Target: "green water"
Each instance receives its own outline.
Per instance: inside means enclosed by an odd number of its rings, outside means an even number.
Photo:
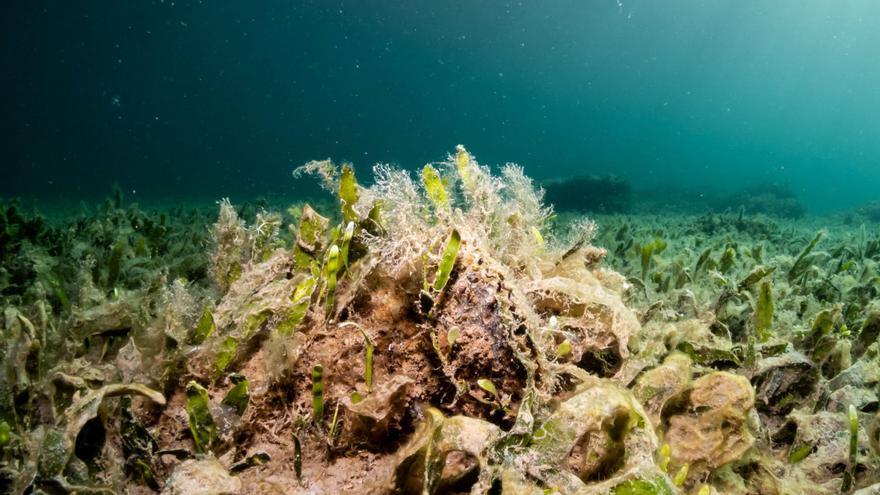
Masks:
[[[3,196],[37,197],[41,202],[100,198],[117,182],[132,200],[174,202],[197,197],[208,203],[226,195],[246,199],[262,195],[301,196],[311,187],[293,183],[289,171],[308,160],[326,157],[353,162],[364,171],[379,160],[414,169],[464,142],[484,164],[520,163],[537,179],[614,174],[630,182],[634,189],[674,205],[725,194],[760,183],[788,187],[812,214],[845,211],[878,197],[880,144],[880,70],[874,53],[880,44],[880,5],[869,0],[834,2],[814,0],[749,1],[619,0],[508,2],[365,1],[361,2],[267,0],[259,3],[224,1],[67,2],[38,0],[9,2],[0,17],[2,77]]]

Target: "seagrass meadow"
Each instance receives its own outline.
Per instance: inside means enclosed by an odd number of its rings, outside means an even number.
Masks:
[[[2,393],[0,399],[3,489],[10,493],[413,493],[714,494],[874,493],[878,479],[880,335],[880,240],[870,219],[855,214],[832,229],[813,219],[780,221],[742,208],[717,214],[556,214],[521,168],[511,163],[492,171],[461,146],[443,160],[414,173],[383,164],[372,169],[373,184],[359,184],[353,165],[313,160],[294,172],[316,176],[328,199],[281,208],[220,202],[212,209],[146,211],[126,203],[119,190],[98,209],[50,219],[7,202],[2,208]]]

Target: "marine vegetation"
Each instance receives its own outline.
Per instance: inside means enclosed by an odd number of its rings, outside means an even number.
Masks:
[[[605,227],[594,242],[609,248],[611,265],[627,277],[629,288],[623,295],[627,305],[637,311],[642,327],[639,338],[629,341],[633,359],[623,367],[634,366],[626,375],[637,375],[636,384],[659,375],[664,384],[650,389],[664,392],[673,378],[714,370],[733,373],[751,383],[753,409],[741,419],[750,433],[732,445],[726,435],[703,437],[704,446],[679,458],[679,462],[689,462],[689,480],[698,456],[706,479],[720,493],[845,493],[878,482],[877,459],[877,374],[880,369],[878,341],[880,314],[880,236],[866,228],[829,230],[806,221],[783,227],[763,217],[738,214],[717,215],[648,217],[640,216],[596,218]],[[660,238],[669,244],[663,252],[651,255],[650,268],[645,270],[644,247]],[[710,448],[737,458],[723,466],[711,462]],[[675,462],[674,430],[666,430],[665,439],[670,442]],[[674,402],[661,407],[665,413],[682,407]],[[691,370],[684,374],[681,361],[687,362]],[[725,417],[726,428],[738,423]],[[691,433],[710,431],[701,427]],[[876,486],[859,493],[872,493]]]
[[[2,218],[2,392],[0,396],[0,487],[10,493],[287,493],[722,494],[871,493],[878,480],[880,346],[880,240],[875,233],[780,227],[771,221],[743,213],[692,217],[603,216],[562,222],[544,202],[542,191],[514,164],[492,172],[461,145],[447,159],[412,172],[381,164],[372,169],[372,186],[360,182],[354,166],[325,160],[309,162],[294,173],[315,175],[337,202],[329,208],[299,203],[282,214],[263,208],[245,216],[228,201],[221,201],[212,223],[199,213],[147,214],[112,199],[104,210],[55,228],[8,205]]]

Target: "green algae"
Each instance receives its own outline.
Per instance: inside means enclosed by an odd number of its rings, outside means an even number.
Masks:
[[[302,480],[302,467],[303,459],[301,443],[298,436],[293,435],[294,449],[293,461],[294,473],[297,480]]]
[[[772,337],[772,330],[774,307],[772,298],[770,282],[763,282],[760,287],[756,304],[754,322],[756,338],[758,342],[766,342]]]
[[[670,486],[666,480],[659,478],[654,480],[649,480],[639,479],[627,481],[614,487],[611,492],[614,495],[675,495],[676,491]]]
[[[441,258],[432,287],[435,294],[441,293],[450,279],[458,254],[459,249],[461,242],[461,237],[457,229],[453,229],[442,254]]]
[[[258,452],[248,456],[243,460],[233,465],[229,469],[230,473],[239,473],[247,469],[265,464],[271,461],[271,456],[265,452]]]
[[[847,467],[844,473],[842,482],[841,491],[845,493],[851,489],[855,481],[858,457],[858,443],[859,421],[857,410],[854,405],[850,404],[848,408],[848,452]]]
[[[444,211],[448,205],[448,200],[446,190],[443,184],[441,176],[435,168],[429,164],[426,164],[423,169],[422,176],[422,183],[429,199],[433,205],[436,211]]]
[[[323,421],[325,404],[324,401],[324,369],[321,364],[317,364],[312,369],[311,373],[312,413],[313,420],[315,424],[319,424]]]
[[[788,462],[791,464],[797,464],[803,460],[813,452],[814,446],[809,444],[806,444],[795,447],[794,445],[788,456]]]
[[[189,420],[189,428],[196,451],[200,453],[204,453],[209,451],[218,438],[217,426],[211,413],[209,406],[209,399],[207,390],[195,381],[190,381],[186,387],[186,409]]]
[[[340,252],[340,256],[344,268],[348,270],[349,264],[349,252],[354,234],[355,230],[355,224],[353,221],[349,221],[343,232],[342,242]]]
[[[358,201],[358,185],[355,176],[353,166],[346,164],[342,166],[339,182],[339,188],[338,195],[340,202],[344,222],[354,222],[358,221],[358,215],[354,208]]]
[[[216,329],[213,314],[210,308],[206,307],[203,311],[195,330],[191,339],[191,344],[198,345],[202,343],[213,334]]]
[[[329,314],[333,308],[334,300],[337,284],[337,275],[340,269],[340,252],[338,246],[333,244],[328,251],[323,276],[325,283],[325,293],[326,297],[325,306],[325,312]]]
[[[642,279],[646,278],[654,256],[663,252],[667,247],[667,242],[659,238],[653,239],[653,241],[643,244],[640,249],[641,275]]]
[[[237,374],[230,375],[230,380],[233,384],[233,386],[222,400],[221,404],[231,407],[235,412],[239,416],[243,415],[248,405],[250,396],[248,380],[244,376]]]
[[[232,363],[235,359],[238,349],[238,342],[235,337],[227,336],[220,341],[214,361],[214,373],[216,377],[222,376],[222,375]]]
[[[277,325],[275,330],[282,336],[291,336],[301,323],[307,314],[311,303],[311,299],[317,284],[317,280],[313,277],[307,275],[296,287],[290,299],[293,303],[286,318]]]
[[[4,421],[0,421],[0,448],[6,447],[10,443],[11,439],[11,428],[8,422]]]
[[[319,262],[319,255],[322,248],[323,238],[329,224],[329,219],[320,215],[307,204],[303,208],[293,250],[293,255],[296,267],[300,271],[314,273],[317,269]]]
[[[776,270],[775,266],[769,266],[756,265],[748,275],[739,282],[738,286],[738,290],[743,291],[749,289],[769,276]]]
[[[815,236],[802,250],[795,260],[787,275],[789,281],[794,281],[794,280],[802,277],[810,265],[811,260],[810,255],[820,240],[824,237],[825,233],[824,231],[819,231]]]

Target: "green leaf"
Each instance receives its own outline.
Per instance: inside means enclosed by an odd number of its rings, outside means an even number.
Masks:
[[[671,457],[671,448],[668,443],[664,443],[661,447],[659,454],[658,466],[664,473],[668,472],[668,468]]]
[[[0,448],[7,446],[10,442],[11,436],[11,427],[5,420],[0,423]]]
[[[461,239],[460,235],[457,229],[453,229],[443,253],[440,262],[433,286],[434,292],[439,293],[444,289],[449,279],[456,261]]]
[[[565,338],[557,347],[555,353],[558,358],[566,358],[571,354],[572,350],[571,344],[569,340]]]
[[[294,447],[294,455],[293,460],[295,476],[296,476],[297,480],[301,479],[302,473],[302,452],[301,443],[297,435],[293,435]]]
[[[326,295],[325,312],[329,314],[333,308],[334,298],[337,282],[337,274],[340,268],[339,263],[340,252],[338,246],[334,244],[330,247],[325,268],[326,290]]]
[[[382,213],[383,204],[382,200],[376,200],[373,204],[367,215],[367,219],[363,224],[365,230],[375,235],[382,233],[385,229]]]
[[[775,271],[776,267],[768,267],[757,265],[738,285],[738,289],[741,291],[748,289]]]
[[[210,410],[208,393],[206,389],[194,381],[190,381],[186,387],[186,410],[188,414],[190,431],[195,445],[196,451],[200,453],[208,452],[218,437],[216,424]]]
[[[808,243],[796,259],[788,273],[788,278],[790,282],[796,279],[805,272],[809,265],[807,257],[826,233],[823,231],[819,231],[813,239],[813,240]]]
[[[441,177],[437,170],[429,164],[426,164],[423,169],[422,178],[422,182],[428,196],[434,207],[438,211],[445,210],[448,205],[448,201],[447,194],[443,185]]]
[[[330,426],[327,437],[328,442],[332,446],[334,442],[336,436],[338,424],[339,412],[340,403],[337,402],[336,406],[334,409],[334,413],[332,417]]]
[[[734,248],[729,246],[725,250],[722,255],[719,261],[719,270],[723,273],[727,273],[733,268],[735,261],[736,256],[736,252]]]
[[[536,244],[539,248],[543,249],[546,243],[544,238],[540,231],[536,226],[532,226],[531,231]]]
[[[629,480],[614,487],[611,491],[612,495],[675,495],[675,490],[669,486],[667,481],[659,477],[652,481],[640,479]]]
[[[470,155],[462,145],[458,145],[455,159],[455,163],[458,174],[461,179],[464,190],[468,193],[473,192],[476,184],[471,170]]]
[[[682,465],[678,472],[676,474],[673,479],[673,484],[678,487],[682,487],[687,480],[689,468],[689,464],[685,463],[687,464]]]
[[[242,416],[249,402],[249,381],[243,376],[238,374],[234,374],[229,378],[233,381],[234,385],[225,396],[221,403],[230,407],[235,411],[238,416]]]
[[[654,247],[654,243],[647,243],[641,247],[640,251],[641,273],[641,278],[646,280],[647,273],[650,267],[650,263],[652,258]]]
[[[212,312],[209,307],[205,307],[192,337],[191,342],[194,345],[198,345],[204,342],[209,336],[213,334],[216,328]]]
[[[497,400],[499,397],[498,391],[493,382],[487,379],[478,379],[477,384],[480,388],[489,393]]]
[[[792,448],[789,454],[789,464],[795,464],[805,459],[808,455],[812,453],[813,446],[809,444],[803,444],[796,448],[792,447]]]
[[[316,424],[320,424],[324,415],[324,393],[323,370],[322,364],[318,364],[313,367],[311,375],[312,383],[312,399],[313,419]]]
[[[761,284],[756,305],[754,320],[756,338],[760,342],[766,342],[772,336],[772,326],[774,310],[774,305],[772,299],[771,286],[769,281],[766,281]]]
[[[446,340],[451,351],[460,334],[460,327],[456,326],[452,326],[447,333]]]
[[[369,394],[372,386],[373,376],[373,360],[374,346],[372,342],[367,339],[365,351],[365,379],[366,389]]]
[[[347,270],[349,263],[349,251],[351,242],[354,234],[355,224],[353,221],[349,221],[343,233],[342,245],[340,254],[343,265]]]
[[[310,272],[314,264],[318,264],[317,258],[323,243],[323,237],[327,229],[330,220],[321,216],[306,203],[303,208],[294,248],[294,260],[297,270],[303,272]]]
[[[215,374],[217,377],[222,376],[223,373],[234,360],[237,354],[238,342],[233,336],[228,336],[220,342],[215,361]]]
[[[656,237],[654,240],[642,246],[640,250],[640,257],[642,272],[642,279],[646,278],[654,254],[658,254],[664,251],[667,247],[667,242]]]
[[[230,469],[230,473],[238,473],[252,467],[263,465],[271,460],[270,454],[263,452],[257,452],[242,461],[232,465]]]
[[[858,457],[858,434],[859,426],[858,413],[856,407],[850,403],[848,410],[849,434],[849,451],[847,467],[843,477],[842,492],[848,492],[851,488],[855,481]]]
[[[856,264],[854,260],[848,260],[842,263],[841,263],[837,271],[837,273],[841,273],[849,270],[856,266]]]
[[[273,313],[272,309],[268,308],[265,308],[259,311],[250,313],[246,316],[244,325],[243,326],[243,339],[246,340],[260,329],[269,319]]]
[[[706,248],[702,253],[698,259],[694,269],[694,274],[698,273],[702,267],[706,264],[707,260],[709,260],[711,253],[711,248]]]
[[[317,281],[314,277],[308,276],[297,285],[291,298],[293,305],[287,316],[276,328],[276,332],[285,336],[291,336],[305,317],[311,302],[311,298],[317,285]]]
[[[357,221],[358,217],[354,207],[358,200],[357,184],[353,168],[348,163],[342,166],[339,184],[339,196],[344,222],[350,222]]]

